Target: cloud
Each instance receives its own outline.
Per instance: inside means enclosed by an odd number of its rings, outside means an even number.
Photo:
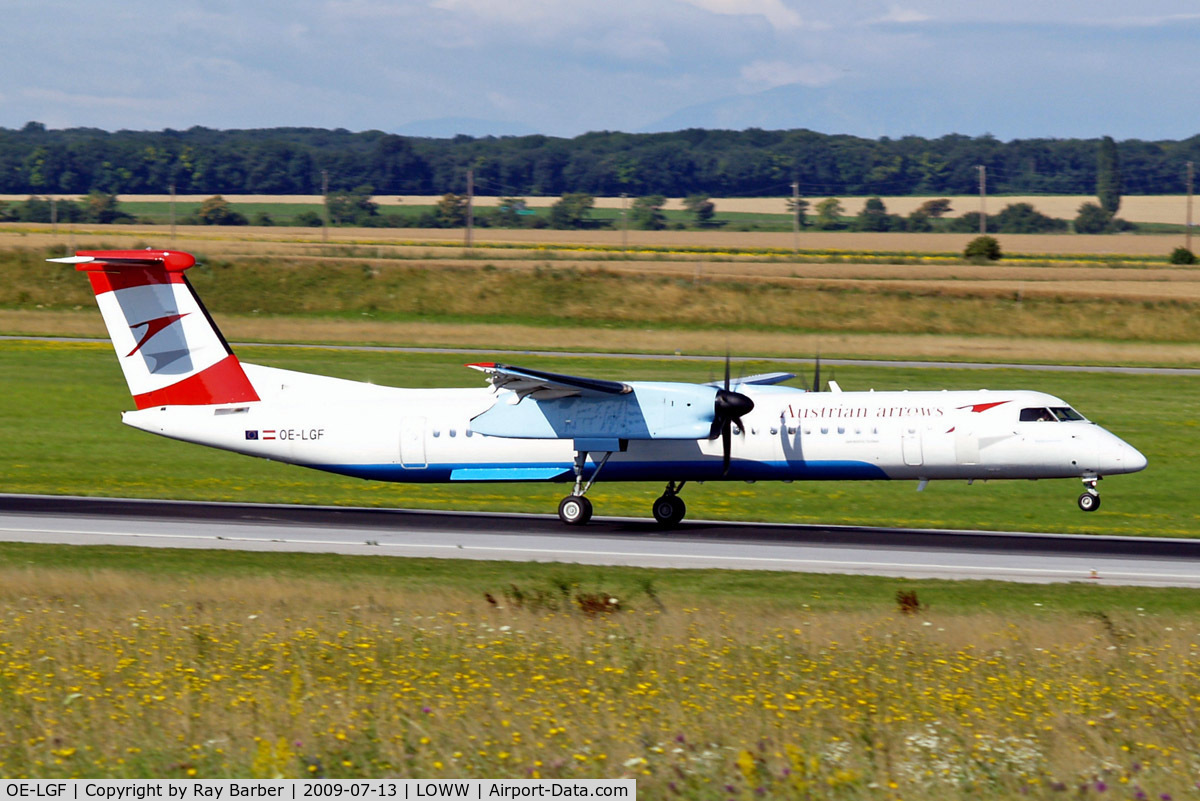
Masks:
[[[1200,21],[1200,13],[1192,13],[1188,14],[1182,14],[1135,16],[1127,16],[1096,20],[1092,22],[1083,21],[1084,24],[1120,29],[1129,28],[1154,28],[1163,27],[1174,24],[1194,22]]]
[[[20,97],[27,101],[50,104],[59,107],[83,109],[113,109],[121,111],[153,109],[153,101],[143,98],[114,95],[105,96],[73,93],[55,89],[27,88],[19,92]]]
[[[902,8],[893,4],[885,14],[868,21],[869,23],[880,24],[909,24],[929,21],[932,17],[920,11],[913,9]]]
[[[740,76],[743,82],[752,85],[751,91],[757,91],[766,88],[797,84],[809,87],[827,86],[843,75],[844,71],[825,64],[816,63],[804,64],[795,64],[783,61],[771,61],[759,60],[741,67]]]
[[[807,23],[799,13],[790,8],[780,0],[679,0],[683,2],[714,14],[733,16],[762,16],[775,30],[812,29],[819,29],[827,27],[819,23]]]
[[[575,46],[579,51],[586,52],[601,53],[628,62],[664,63],[670,58],[670,49],[661,39],[652,34],[626,30],[614,30],[606,33],[598,39],[580,38],[576,39]]]

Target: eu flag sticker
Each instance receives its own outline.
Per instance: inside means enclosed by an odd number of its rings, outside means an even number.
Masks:
[[[245,430],[245,440],[259,440],[259,432],[256,430]]]

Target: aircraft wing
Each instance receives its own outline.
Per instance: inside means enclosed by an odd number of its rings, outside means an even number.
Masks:
[[[755,374],[747,377],[739,378],[732,382],[733,386],[744,385],[771,385],[778,384],[796,377],[796,374],[785,372],[774,372],[770,373]],[[709,381],[706,385],[720,388],[724,386],[724,381]]]
[[[711,439],[726,419],[738,418],[753,408],[753,402],[738,393],[705,384],[639,381],[627,383],[546,372],[504,364],[486,363],[468,365],[487,374],[497,394],[497,402],[472,420],[472,430],[490,436],[537,439],[569,439],[594,445],[588,449],[618,450],[619,441],[664,439],[679,440]]]
[[[600,397],[629,394],[634,390],[629,384],[599,379],[560,374],[496,363],[475,363],[466,366],[488,373],[490,382],[496,390],[506,389],[516,393],[516,403],[528,396],[536,400],[549,400],[557,398],[580,396]]]

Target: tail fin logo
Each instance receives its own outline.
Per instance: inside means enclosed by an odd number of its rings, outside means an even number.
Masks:
[[[188,313],[174,313],[139,323],[130,326],[131,332],[138,328],[145,326],[146,330],[134,348],[127,354],[127,358],[132,356],[136,353],[153,337],[175,322],[188,315]]]

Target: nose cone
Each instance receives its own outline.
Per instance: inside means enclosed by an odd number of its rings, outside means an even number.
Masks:
[[[1145,469],[1148,463],[1146,457],[1137,449],[1115,436],[1110,435],[1110,439],[1100,449],[1101,474],[1109,474],[1134,473]]]
[[[1137,472],[1146,468],[1148,463],[1147,458],[1137,449],[1126,443],[1122,442],[1124,451],[1121,457],[1122,462],[1125,466],[1125,472]]]

